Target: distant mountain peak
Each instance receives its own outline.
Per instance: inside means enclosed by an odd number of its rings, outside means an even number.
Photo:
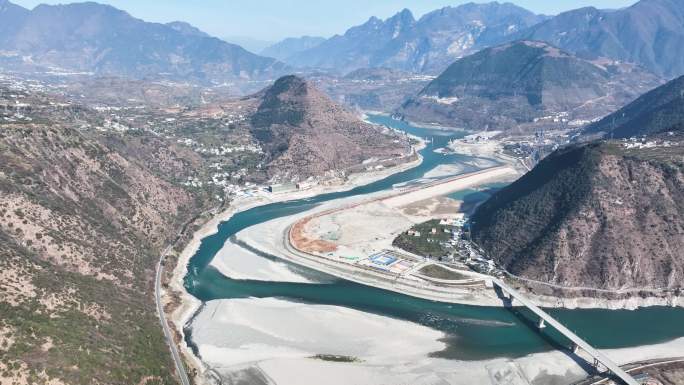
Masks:
[[[408,8],[404,8],[404,9],[393,16],[392,18],[401,18],[401,19],[413,22],[415,19],[413,13]]]
[[[536,24],[545,18],[509,3],[503,4],[493,2],[485,4],[472,3],[453,7],[446,7],[429,13],[416,20],[410,10],[404,9],[383,21],[376,17],[371,17],[366,23],[349,28],[343,35],[337,35],[320,44],[288,58],[287,62],[296,66],[335,69],[345,73],[361,68],[382,67],[411,72],[439,73],[456,59],[476,51],[479,47],[488,46],[506,41],[508,35]]]
[[[165,24],[175,30],[183,34],[190,36],[210,37],[210,35],[202,31],[198,28],[186,22],[180,21],[174,21]]]
[[[513,39],[530,39],[547,41],[565,50],[583,57],[607,57],[617,60],[636,63],[659,75],[670,78],[684,74],[684,62],[681,53],[684,49],[684,9],[680,0],[641,0],[631,6],[615,10],[600,10],[594,7],[586,7],[567,11],[513,35]]]
[[[265,56],[274,58],[285,61],[290,57],[308,49],[310,49],[324,42],[326,39],[322,37],[310,36],[303,36],[296,38],[287,38],[277,43],[271,45],[260,51],[260,54]]]

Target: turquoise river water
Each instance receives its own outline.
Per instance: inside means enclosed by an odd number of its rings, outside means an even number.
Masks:
[[[540,334],[530,321],[526,311],[513,311],[503,308],[471,306],[442,303],[419,299],[338,279],[327,279],[320,283],[312,284],[235,280],[225,277],[209,264],[226,240],[241,230],[262,222],[308,210],[325,201],[390,189],[396,184],[411,183],[422,178],[425,173],[442,164],[462,163],[472,158],[463,155],[434,153],[433,149],[443,147],[450,138],[459,137],[462,133],[445,132],[420,128],[382,116],[370,116],[369,120],[375,123],[384,124],[415,135],[433,138],[433,143],[420,152],[425,159],[420,166],[390,176],[379,181],[344,192],[324,194],[312,198],[265,205],[238,213],[219,225],[219,232],[204,239],[190,262],[185,284],[187,291],[202,301],[219,299],[254,297],[261,298],[274,297],[314,304],[337,305],[417,323],[445,332],[448,349],[434,354],[442,357],[466,360],[486,359],[497,357],[515,357],[569,345],[566,340],[547,328]],[[615,348],[657,343],[684,336],[684,308],[650,307],[633,311],[623,310],[579,310],[549,309],[550,313],[597,348]],[[451,195],[472,204],[488,197],[488,191],[466,190]],[[466,166],[464,172],[475,171],[474,166]]]

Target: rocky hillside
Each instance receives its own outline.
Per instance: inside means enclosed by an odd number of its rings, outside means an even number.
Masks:
[[[201,158],[160,137],[141,132],[130,136],[115,133],[80,129],[90,124],[98,124],[98,115],[82,107],[67,106],[58,100],[40,98],[14,90],[0,90],[0,271],[0,384],[175,384],[172,362],[154,310],[153,287],[154,267],[161,251],[176,235],[182,223],[200,211],[207,201],[201,194],[192,192],[178,183],[203,165]]]
[[[259,106],[250,119],[252,133],[268,157],[267,162],[270,175],[307,177],[313,175],[321,175],[328,171],[344,171],[361,166],[364,161],[372,161],[369,165],[379,161],[399,158],[410,154],[410,148],[405,137],[362,121],[356,116],[331,100],[323,93],[301,78],[294,76],[287,76],[277,80],[272,86],[253,97],[259,98]]]
[[[662,142],[650,147],[618,142],[598,142],[567,147],[555,152],[543,160],[531,171],[481,205],[472,218],[474,240],[509,272],[519,276],[565,286],[610,289],[645,288],[681,288],[684,275],[684,257],[681,253],[684,247],[684,144],[667,145]]]
[[[410,99],[398,111],[412,121],[434,122],[450,126],[472,129],[511,129],[521,124],[554,118],[567,121],[597,118],[615,110],[646,90],[660,84],[657,77],[635,66],[611,62],[607,60],[591,61],[584,60],[543,42],[531,41],[518,41],[487,49],[457,61],[423,89],[417,96]]]
[[[683,76],[644,94],[634,101],[614,113],[607,116],[597,122],[586,127],[583,131],[583,136],[590,137],[600,136],[618,138],[627,138],[635,136],[650,135],[671,131],[680,131],[684,129],[684,76]]]
[[[350,28],[344,35],[337,35],[314,47],[285,59],[287,63],[295,66],[334,69],[344,73],[360,68],[371,67],[385,67],[415,72],[439,73],[456,59],[484,47],[501,42],[514,33],[537,23],[545,18],[509,3],[492,2],[484,4],[469,3],[455,7],[447,7],[431,12],[416,20],[408,8],[383,21],[373,16],[364,24]]]
[[[607,57],[617,60],[626,61],[640,64],[656,74],[670,78],[684,74],[684,56],[680,54],[684,48],[684,7],[681,0],[642,0],[631,6],[617,10],[601,10],[591,7],[582,8],[563,13],[512,36],[516,39],[527,39],[542,40],[586,58]]]
[[[5,0],[0,0],[0,50],[5,51],[4,56],[13,55],[30,59],[30,64],[73,71],[93,72],[99,75],[119,75],[137,77],[158,77],[163,73],[170,77],[200,81],[222,81],[234,79],[269,78],[280,73],[285,66],[276,60],[255,55],[240,47],[209,36],[185,23],[162,24],[145,22],[113,7],[90,2],[64,5],[40,5],[30,10],[15,5]]]

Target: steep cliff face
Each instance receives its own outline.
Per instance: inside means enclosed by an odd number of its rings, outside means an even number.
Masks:
[[[251,118],[251,127],[252,133],[262,146],[268,157],[268,166],[272,174],[306,176],[323,174],[327,171],[341,171],[360,165],[366,160],[373,158],[386,159],[405,156],[410,150],[405,138],[385,129],[365,123],[356,116],[331,100],[324,94],[301,78],[294,76],[287,76],[278,80],[270,87],[258,95],[260,103],[256,112]]]
[[[684,275],[684,201],[684,148],[681,144],[648,148],[632,148],[626,143],[591,143],[558,150],[540,163],[530,172],[480,206],[473,217],[473,238],[491,256],[510,272],[523,277],[566,286],[612,289],[635,288],[674,288],[682,286]]]

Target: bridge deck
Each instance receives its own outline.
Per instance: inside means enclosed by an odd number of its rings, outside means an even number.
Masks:
[[[629,385],[640,385],[631,375],[626,372],[618,365],[598,350],[594,348],[582,339],[529,300],[516,290],[512,288],[498,278],[492,278],[493,283],[498,286],[504,291],[519,301],[548,324],[552,326],[579,347],[608,369],[625,383]]]

